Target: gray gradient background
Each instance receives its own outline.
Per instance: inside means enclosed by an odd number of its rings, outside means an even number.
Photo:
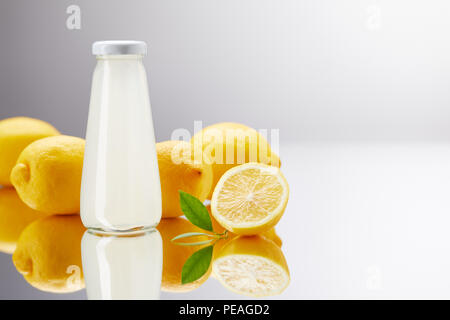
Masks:
[[[149,80],[152,107],[157,140],[167,140],[174,129],[182,127],[193,131],[193,120],[203,120],[205,125],[222,121],[238,121],[257,128],[279,128],[281,142],[332,141],[449,141],[450,95],[450,2],[443,0],[339,0],[131,0],[125,1],[103,0],[41,1],[0,0],[0,118],[25,115],[49,121],[64,133],[83,137],[86,129],[91,77],[96,62],[89,50],[93,41],[111,39],[139,39],[149,43],[149,54],[145,59]],[[6,261],[10,256],[0,254],[0,298],[84,297],[84,293],[60,296],[48,295],[32,290]],[[71,4],[80,5],[82,14],[81,30],[70,31],[66,27],[66,8]],[[373,8],[381,11],[380,28],[372,28]]]
[[[282,128],[281,140],[366,139],[449,139],[450,97],[450,46],[448,38],[450,3],[444,0],[419,1],[403,0],[370,1],[362,0],[227,0],[160,0],[32,1],[0,1],[0,118],[17,115],[35,116],[49,121],[68,134],[84,136],[88,109],[91,76],[95,63],[90,47],[93,41],[104,39],[143,39],[149,44],[149,55],[145,60],[148,72],[157,139],[167,139],[174,128],[182,127],[192,130],[194,120],[203,120],[206,124],[228,120],[244,122],[257,128]],[[77,31],[66,30],[66,7],[77,3],[82,9],[82,29]],[[381,9],[381,29],[370,29],[371,8],[375,3]]]

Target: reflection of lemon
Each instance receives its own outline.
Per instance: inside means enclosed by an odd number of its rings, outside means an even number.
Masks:
[[[226,172],[219,181],[214,191],[211,203],[212,214],[217,221],[228,230],[241,235],[259,234],[270,229],[277,224],[282,215],[287,204],[289,193],[289,188],[286,180],[279,169],[275,167],[256,163],[250,163],[235,167]]]
[[[212,184],[212,170],[210,165],[206,164],[201,161],[195,162],[191,144],[181,141],[167,141],[156,144],[161,184],[162,198],[162,217],[174,217],[183,215],[179,202],[179,189],[196,197],[203,202],[207,197],[210,192]]]
[[[191,283],[185,284],[181,284],[181,276],[182,268],[187,259],[196,251],[202,248],[202,246],[182,246],[174,244],[171,240],[178,235],[189,232],[203,232],[202,230],[193,225],[188,221],[182,218],[166,218],[161,220],[161,221],[157,228],[161,235],[163,242],[163,267],[162,282],[161,286],[162,290],[172,292],[185,292],[193,290],[199,287],[202,283],[206,281],[210,274],[211,270],[199,279]],[[180,241],[192,242],[197,240],[194,238],[188,239],[180,239]]]
[[[85,143],[83,139],[67,136],[57,136],[41,139],[34,142],[24,149],[11,173],[11,180],[17,191],[20,197],[27,205],[36,210],[48,213],[57,214],[69,214],[79,212],[80,202],[80,198],[81,178]]]
[[[213,272],[216,278],[227,288],[237,293],[254,297],[261,296],[269,296],[279,294],[288,286],[290,279],[288,267],[284,256],[280,248],[272,241],[260,236],[240,236],[227,243],[219,253],[213,263]]]
[[[54,215],[37,220],[28,225],[22,233],[19,239],[16,250],[13,255],[13,261],[16,268],[32,286],[44,291],[60,293],[73,292],[84,288],[84,280],[82,272],[81,255],[81,239],[85,230],[81,222],[79,215],[68,215],[62,216]]]
[[[231,241],[239,236],[229,231],[228,232],[226,238],[223,238],[215,242],[213,252],[213,256],[212,261],[215,261],[221,252],[224,247]],[[274,227],[260,234],[263,237],[274,242],[277,246],[281,248],[282,244],[282,240],[281,239],[276,232],[275,227]],[[210,206],[209,204],[207,207],[211,219],[214,232],[219,233],[223,233],[227,230],[218,223],[216,219],[212,216]],[[215,278],[214,272],[210,275]]]
[[[15,164],[18,157],[24,148],[32,142],[39,139],[50,136],[58,135],[59,133],[53,126],[43,121],[35,119],[23,117],[7,118],[0,121],[0,185],[10,186],[10,173]]]
[[[212,163],[213,173],[213,188],[224,173],[231,168],[240,164],[251,162],[258,162],[280,167],[280,162],[279,157],[272,151],[268,142],[262,135],[255,130],[242,124],[227,122],[208,126],[194,136],[191,141],[195,147],[201,146],[203,152],[203,156]],[[207,199],[211,199],[213,189],[212,189]]]
[[[277,246],[281,247],[282,245],[282,241],[281,239],[276,232],[275,227],[261,233],[260,235],[263,236],[268,239],[273,241]],[[220,225],[211,213],[211,207],[212,206],[208,205],[206,207],[210,215],[214,232],[220,234],[225,232],[227,230],[221,225]],[[222,240],[216,242],[214,249],[214,255],[219,251],[221,250],[215,248],[222,247],[229,241],[234,238],[238,236],[238,235],[230,231],[228,231],[226,239],[220,239]]]
[[[15,250],[17,241],[23,229],[31,222],[46,215],[30,208],[22,202],[13,188],[0,188],[0,251],[12,254]]]
[[[270,229],[260,234],[260,235],[265,237],[270,240],[272,240],[275,244],[281,248],[282,246],[282,240],[278,235],[276,232],[275,227],[274,227]]]

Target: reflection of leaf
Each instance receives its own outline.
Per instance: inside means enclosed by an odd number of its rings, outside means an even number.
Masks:
[[[188,220],[193,224],[202,229],[209,231],[213,231],[211,219],[208,212],[207,208],[203,204],[202,202],[195,197],[179,189],[180,199],[180,205],[183,212]]]
[[[193,253],[187,260],[183,266],[182,273],[182,284],[186,284],[197,280],[205,274],[209,268],[212,258],[213,246],[208,246]]]

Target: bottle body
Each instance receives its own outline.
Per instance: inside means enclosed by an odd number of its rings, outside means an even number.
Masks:
[[[112,55],[97,57],[97,64],[93,76],[88,124],[87,128],[81,192],[81,218],[87,228],[109,231],[126,231],[157,226],[161,217],[161,194],[153,125],[151,113],[146,74],[141,55]]]

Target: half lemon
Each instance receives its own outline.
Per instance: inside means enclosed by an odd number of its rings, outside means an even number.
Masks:
[[[270,229],[277,224],[284,212],[289,196],[289,187],[287,182],[279,168],[258,163],[247,163],[233,168],[227,171],[220,179],[214,190],[211,202],[211,210],[214,217],[224,228],[236,234],[243,235],[250,235],[259,234]]]

